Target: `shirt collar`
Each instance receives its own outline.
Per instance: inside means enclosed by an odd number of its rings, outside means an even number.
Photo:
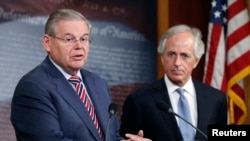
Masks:
[[[71,75],[65,71],[64,71],[62,67],[61,67],[52,60],[53,59],[49,57],[49,58],[52,63],[63,75],[67,80],[71,77]],[[77,74],[77,75],[82,81],[82,77],[80,71],[78,71]]]
[[[165,73],[164,77],[165,83],[169,94],[173,94],[177,88],[178,88],[180,87],[172,83],[169,79]],[[194,87],[193,82],[191,77],[190,77],[186,84],[182,87],[186,92],[190,94],[194,94]]]

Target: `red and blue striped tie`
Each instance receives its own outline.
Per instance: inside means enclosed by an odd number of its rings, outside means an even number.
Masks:
[[[98,133],[103,141],[103,139],[104,139],[102,131],[100,128],[98,120],[94,110],[94,106],[93,106],[87,93],[86,89],[84,85],[81,81],[81,79],[77,76],[71,76],[69,80],[75,87],[76,92],[79,96],[84,105],[90,116],[90,117],[92,120],[98,132]]]

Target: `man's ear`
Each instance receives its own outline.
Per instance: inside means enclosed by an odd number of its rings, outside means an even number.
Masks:
[[[51,44],[50,46],[51,42],[49,35],[45,34],[43,37],[42,43],[44,48],[45,49],[47,53],[49,53],[51,49],[50,48]]]
[[[200,60],[201,59],[196,59],[196,63],[194,64],[193,68],[197,68],[196,67],[198,64]]]

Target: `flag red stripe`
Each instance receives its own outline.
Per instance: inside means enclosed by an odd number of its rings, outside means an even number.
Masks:
[[[247,23],[238,28],[238,29],[227,37],[227,50],[231,49],[236,44],[241,40],[248,36],[249,36],[250,26],[250,22],[247,22]]]
[[[217,52],[216,54],[218,47],[218,45],[220,41],[220,37],[222,32],[222,26],[218,24],[214,24],[211,29],[211,42],[208,44],[210,44],[209,57],[208,56],[207,72],[205,78],[205,83],[210,84],[211,84],[213,73],[214,67],[214,63],[216,62],[214,62]]]
[[[241,99],[245,99],[244,94],[245,96],[244,91],[238,84],[234,84],[236,85],[233,85],[231,89],[237,94],[237,97],[238,95]],[[234,106],[234,115],[235,121],[238,121],[243,113],[242,109],[240,107],[236,106]]]
[[[245,9],[245,8],[244,4],[242,0],[238,0],[234,1],[234,3],[228,7],[228,11],[227,16],[228,22],[230,20],[239,13],[243,10]]]
[[[232,90],[236,93],[237,93],[238,96],[244,99],[244,90],[237,84],[236,84],[232,86]]]
[[[227,69],[224,69],[224,72],[222,76],[222,83],[220,88],[219,89],[224,92],[226,93],[227,91],[227,83],[228,81],[226,76],[227,72],[226,74]],[[224,68],[226,68],[225,65]]]
[[[230,76],[235,76],[236,74],[247,66],[249,65],[249,61],[245,61],[248,60],[250,60],[250,51],[247,52],[238,57],[235,61],[231,63],[227,66],[228,74]]]

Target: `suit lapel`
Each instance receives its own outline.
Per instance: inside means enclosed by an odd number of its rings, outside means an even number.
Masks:
[[[100,138],[97,132],[89,115],[84,106],[80,100],[74,89],[61,73],[50,61],[48,58],[44,61],[46,61],[46,66],[48,66],[50,71],[49,72],[49,78],[54,85],[59,95],[61,95],[67,103],[69,105],[73,108],[76,113],[80,118],[86,126],[91,132],[96,139],[97,140],[101,139]]]
[[[106,131],[105,130],[108,119],[109,113],[108,114],[108,109],[104,108],[110,106],[107,104],[111,103],[111,98],[108,102],[107,99],[107,94],[110,92],[101,91],[100,88],[100,82],[96,81],[94,76],[93,78],[88,72],[82,70],[81,73],[82,74],[84,83],[87,89],[89,95],[91,99],[95,109],[95,112],[97,116],[99,123],[100,126],[104,134],[105,134]]]
[[[163,101],[167,104],[172,108],[172,107],[169,96],[166,85],[165,86],[164,78],[161,78],[154,86],[155,91],[153,95],[155,102],[162,101]],[[161,112],[161,113],[163,117],[164,120],[165,118],[166,126],[175,130],[172,132],[176,133],[176,137],[180,139],[181,135],[181,133],[178,127],[178,125],[174,115],[171,114],[166,111],[165,112]],[[158,108],[157,110],[159,110]]]
[[[197,128],[203,130],[204,126],[206,129],[206,126],[207,122],[202,121],[202,119],[206,119],[205,115],[206,116],[207,114],[206,113],[207,109],[206,111],[205,107],[208,107],[206,106],[210,104],[208,102],[206,96],[207,91],[204,91],[204,88],[202,88],[198,81],[193,80],[196,93],[197,101],[197,115],[198,113]]]

